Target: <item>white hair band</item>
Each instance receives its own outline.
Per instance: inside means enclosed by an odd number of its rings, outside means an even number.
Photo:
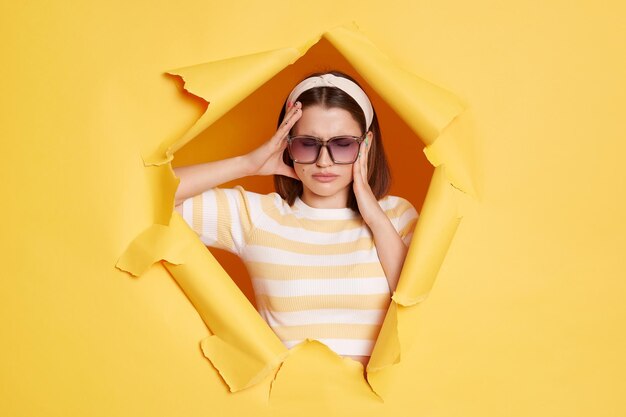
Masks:
[[[366,132],[370,128],[373,118],[373,108],[369,99],[364,91],[354,82],[346,78],[327,73],[320,76],[309,77],[297,84],[287,98],[287,103],[295,103],[296,99],[305,91],[317,87],[335,87],[340,89],[352,97],[362,109],[364,113],[366,121]]]

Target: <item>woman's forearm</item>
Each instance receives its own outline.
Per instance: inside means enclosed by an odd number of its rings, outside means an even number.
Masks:
[[[175,195],[175,205],[177,206],[187,199],[215,187],[230,181],[250,175],[246,156],[239,156],[231,158],[193,165],[174,168],[175,175],[181,180]]]
[[[406,256],[408,249],[388,217],[381,211],[381,215],[375,217],[377,218],[368,224],[373,235],[378,256],[389,285],[390,291],[395,291]]]
[[[175,168],[174,171],[180,182],[175,195],[175,206],[179,206],[183,201],[227,182],[248,176],[257,175],[282,175],[297,178],[293,168],[285,164],[283,160],[283,154],[287,144],[285,140],[291,129],[302,114],[300,103],[295,103],[285,116],[284,121],[270,139],[254,150],[244,155],[217,161]]]

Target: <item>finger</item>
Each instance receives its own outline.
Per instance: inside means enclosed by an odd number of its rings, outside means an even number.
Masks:
[[[360,145],[359,145],[359,156],[355,164],[354,164],[358,174],[360,182],[361,181],[363,181],[363,161],[365,158],[365,150],[362,141]]]
[[[292,108],[285,116],[283,120],[274,137],[275,141],[281,141],[288,133],[293,126],[302,115],[301,106],[298,101]]]
[[[353,179],[355,183],[362,181],[361,164],[361,157],[362,153],[360,149],[359,154],[357,161],[353,164]]]
[[[281,140],[279,148],[279,151],[284,151],[287,147],[287,141],[285,140]]]
[[[367,183],[367,178],[366,174],[367,168],[367,150],[364,142],[362,142],[360,146],[360,150],[359,165],[360,165],[359,170],[361,176],[361,180],[365,183]]]
[[[283,119],[283,124],[285,124],[297,113],[301,110],[301,104],[300,102],[296,102],[296,103],[288,108]]]

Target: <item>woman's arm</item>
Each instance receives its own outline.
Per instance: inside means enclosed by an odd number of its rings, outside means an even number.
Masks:
[[[255,150],[245,155],[222,160],[175,168],[174,169],[175,174],[180,180],[175,196],[175,206],[179,206],[185,200],[229,181],[252,175],[283,175],[297,178],[294,170],[283,162],[282,155],[287,144],[285,138],[295,123],[302,116],[301,105],[298,101],[294,106],[289,107],[283,122],[271,139]]]
[[[175,195],[175,205],[178,206],[185,200],[229,181],[251,175],[248,167],[247,156],[244,155],[217,161],[204,163],[188,166],[174,168],[175,175],[181,180]]]
[[[380,208],[380,213],[370,218],[367,223],[374,237],[374,241],[378,256],[386,276],[389,286],[391,292],[395,291],[399,278],[408,250],[402,239],[394,227],[391,221]]]
[[[367,164],[369,149],[369,140],[372,140],[372,135],[369,131],[367,139],[361,143],[359,158],[353,165],[353,188],[361,216],[372,232],[378,256],[386,277],[391,292],[395,291],[408,249],[396,229],[379,204],[368,183]]]

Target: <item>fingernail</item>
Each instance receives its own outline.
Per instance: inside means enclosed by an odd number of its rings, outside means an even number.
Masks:
[[[292,102],[289,101],[287,105],[288,109],[289,108],[292,106]]]

